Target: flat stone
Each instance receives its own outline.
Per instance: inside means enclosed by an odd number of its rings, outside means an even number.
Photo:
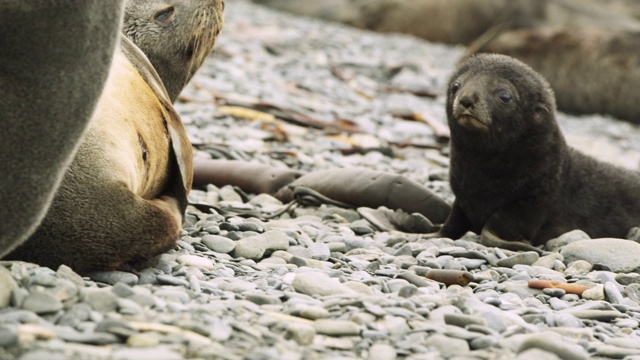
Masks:
[[[557,238],[549,240],[544,246],[551,252],[555,252],[564,246],[576,241],[586,240],[591,238],[583,231],[581,230],[574,230],[561,235]]]
[[[164,347],[159,347],[155,348],[144,348],[140,349],[136,348],[132,349],[119,349],[114,351],[113,356],[113,360],[129,360],[133,359],[138,360],[182,360],[185,358],[175,351]]]
[[[563,360],[555,354],[554,353],[537,348],[533,348],[520,352],[514,360]]]
[[[293,339],[297,343],[302,346],[310,345],[313,341],[316,335],[316,329],[313,325],[309,324],[295,323],[289,323],[286,329],[285,338],[289,339]]]
[[[539,253],[532,251],[520,253],[506,258],[501,259],[497,261],[497,266],[511,268],[516,265],[531,265],[536,262],[539,258]]]
[[[487,324],[486,320],[480,317],[476,316],[457,313],[445,313],[443,319],[446,324],[458,326],[463,328],[470,324],[474,324],[484,326],[488,325]]]
[[[84,286],[84,281],[81,276],[74,271],[69,267],[65,265],[60,265],[57,270],[56,273],[58,277],[68,280],[72,282],[78,286]]]
[[[299,311],[299,316],[302,317],[306,319],[314,320],[326,318],[329,316],[329,311],[324,308],[316,306],[303,306]]]
[[[102,332],[79,332],[70,327],[62,326],[55,326],[54,331],[59,338],[66,341],[71,342],[86,344],[97,345],[104,345],[118,343],[120,342],[119,338],[115,335],[110,333]]]
[[[92,288],[90,289],[83,289],[82,294],[83,300],[91,306],[95,310],[99,312],[104,313],[114,311],[117,309],[117,302],[118,298],[109,288],[99,289]]]
[[[600,238],[602,239],[582,240],[573,242],[562,248],[560,252],[565,257],[565,265],[577,260],[584,260],[592,264],[601,264],[606,266],[614,272],[630,272],[640,266],[640,244],[627,240],[611,238]]]
[[[38,314],[44,314],[56,312],[62,309],[63,305],[61,301],[57,298],[49,293],[45,292],[36,291],[29,294],[26,298],[22,304],[23,309],[32,311]]]
[[[222,236],[214,235],[206,235],[201,238],[201,242],[210,249],[215,252],[222,253],[229,253],[233,251],[236,245],[234,241],[228,238]]]
[[[454,356],[467,354],[470,350],[469,345],[465,340],[448,337],[440,334],[433,334],[427,338],[427,339],[424,343],[425,346],[432,348],[440,352],[441,355],[446,358]]]
[[[320,334],[332,336],[348,336],[359,335],[361,331],[360,325],[359,325],[354,322],[346,320],[319,319],[314,322],[314,326],[317,333]]]
[[[210,270],[214,268],[213,262],[209,259],[204,257],[193,255],[182,255],[177,258],[177,262],[184,265],[189,266],[206,269],[206,270]]]
[[[397,353],[396,349],[392,346],[388,344],[382,343],[377,343],[372,345],[369,349],[369,353],[368,360],[395,360],[397,357]]]
[[[289,241],[290,237],[284,232],[279,230],[271,230],[262,234],[241,239],[236,242],[236,246],[232,253],[234,257],[238,257],[256,260],[258,260],[262,258],[266,250],[286,250],[289,246]]]
[[[592,300],[604,300],[605,298],[604,287],[601,283],[597,285],[584,291],[581,295],[583,299]]]
[[[292,285],[295,290],[300,293],[313,296],[321,296],[345,294],[357,294],[357,293],[334,278],[330,278],[326,273],[315,272],[306,272],[297,274],[293,280]]]
[[[106,272],[93,272],[88,274],[91,279],[97,282],[102,282],[108,284],[113,285],[119,282],[122,282],[128,285],[134,285],[138,283],[138,276],[132,273],[120,271],[110,271]]]
[[[592,271],[593,267],[589,262],[582,260],[577,260],[567,265],[567,267],[564,271],[565,274],[569,276],[578,276],[587,274]]]
[[[330,256],[330,252],[331,252],[329,248],[326,244],[322,243],[312,243],[308,248],[312,259],[324,261],[328,260]]]
[[[573,359],[578,360],[591,358],[589,354],[582,346],[572,343],[566,339],[564,339],[553,332],[546,331],[534,334],[528,335],[518,348],[518,354],[533,348],[541,349],[557,355],[560,358],[566,360]]]
[[[636,273],[620,273],[615,276],[615,281],[622,285],[639,284],[640,284],[640,274]]]

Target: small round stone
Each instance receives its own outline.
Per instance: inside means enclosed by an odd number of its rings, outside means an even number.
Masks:
[[[59,299],[52,295],[46,292],[31,292],[26,298],[22,304],[23,309],[32,311],[38,314],[44,314],[56,312],[63,308],[63,304]]]
[[[204,235],[201,240],[203,244],[213,251],[221,253],[229,253],[233,251],[236,245],[234,241],[228,238],[222,236],[214,235]]]

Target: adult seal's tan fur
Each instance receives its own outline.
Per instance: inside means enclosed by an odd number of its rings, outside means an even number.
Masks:
[[[592,237],[610,237],[623,238],[631,227],[637,226],[640,218],[640,203],[630,200],[640,197],[640,175],[593,159],[568,146],[555,119],[555,101],[553,93],[544,79],[524,63],[504,55],[482,54],[470,58],[461,64],[452,76],[448,88],[446,111],[451,133],[451,158],[450,177],[451,187],[456,197],[451,213],[440,231],[441,236],[459,238],[468,231],[480,233],[484,244],[516,248],[530,248],[517,241],[529,241],[537,246],[572,229],[582,229]]]
[[[176,1],[146,0],[130,0],[126,6],[123,27],[123,33],[141,49],[150,60],[163,82],[172,102],[176,100],[179,94],[202,64],[213,48],[216,37],[222,28],[224,4],[223,0],[198,0]]]
[[[0,37],[2,44],[0,54],[0,182],[0,258],[29,237],[43,218],[86,130],[104,87],[109,71],[121,24],[122,1],[85,0],[63,1],[20,0],[0,2]]]
[[[94,270],[114,269],[127,265],[136,265],[175,246],[179,233],[193,176],[192,150],[184,128],[160,77],[144,53],[127,38],[122,36],[120,46],[115,55],[109,78],[86,136],[65,176],[48,213],[35,233],[24,244],[8,255],[9,259],[27,260],[51,267],[66,263],[82,274]],[[219,30],[222,7],[221,1],[202,1],[216,15],[207,27],[215,36],[203,38],[210,43],[197,46],[192,49],[208,53]],[[181,26],[201,26],[201,21],[174,24]],[[199,58],[202,54],[194,53],[193,58]],[[130,1],[127,7],[138,2]]]

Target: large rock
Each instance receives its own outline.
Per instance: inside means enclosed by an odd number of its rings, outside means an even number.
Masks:
[[[640,244],[628,240],[612,238],[599,238],[601,239],[584,240],[573,242],[562,248],[560,252],[564,257],[565,265],[577,260],[584,260],[592,264],[601,264],[606,266],[615,272],[630,272],[636,268],[640,267]]]

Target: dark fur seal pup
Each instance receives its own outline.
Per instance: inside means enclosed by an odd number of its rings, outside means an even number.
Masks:
[[[123,28],[123,33],[141,49],[151,62],[162,80],[172,102],[175,102],[179,94],[202,64],[213,48],[216,38],[223,26],[223,18],[224,2],[220,0],[200,0],[178,1],[148,0],[129,0],[126,5]]]
[[[122,1],[86,0],[58,1],[22,0],[0,2],[0,37],[1,41],[0,62],[0,181],[0,258],[22,242],[33,232],[44,216],[91,118],[106,82],[121,25]]]
[[[453,74],[449,83],[446,109],[451,135],[451,157],[450,180],[452,189],[456,197],[450,214],[438,235],[456,239],[470,230],[482,234],[482,243],[510,247],[499,239],[510,241],[529,241],[536,245],[543,244],[550,239],[573,229],[582,229],[593,237],[624,237],[628,230],[640,222],[640,203],[633,200],[640,197],[640,175],[596,160],[580,153],[567,145],[555,119],[555,102],[553,93],[546,81],[528,66],[508,56],[491,54],[481,54],[464,61]],[[513,248],[521,248],[522,243],[511,243]]]
[[[637,88],[640,81],[640,30],[608,29],[593,27],[571,27],[555,28],[545,27],[507,32],[480,47],[479,52],[500,53],[514,57],[524,62],[547,78],[555,91],[559,108],[564,111],[576,113],[607,113],[619,118],[640,124],[640,92]]]

